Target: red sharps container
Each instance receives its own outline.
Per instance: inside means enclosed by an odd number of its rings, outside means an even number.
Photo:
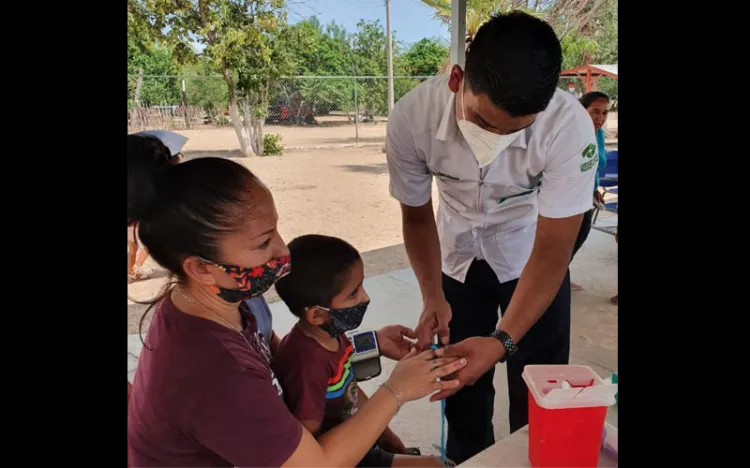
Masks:
[[[615,404],[616,385],[605,383],[589,366],[567,365],[529,365],[524,368],[523,377],[529,390],[529,457],[532,467],[538,468],[559,467],[577,467],[582,468],[597,467],[601,450],[602,436],[607,408]]]

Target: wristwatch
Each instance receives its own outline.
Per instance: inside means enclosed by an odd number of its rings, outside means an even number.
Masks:
[[[506,332],[495,329],[489,336],[494,338],[500,341],[503,345],[506,351],[501,359],[500,357],[499,363],[504,363],[507,359],[509,357],[513,355],[517,352],[517,347],[510,336]]]

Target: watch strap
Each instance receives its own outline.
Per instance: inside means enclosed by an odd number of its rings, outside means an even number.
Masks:
[[[489,335],[492,337],[500,341],[503,345],[506,351],[499,361],[501,363],[506,362],[507,358],[513,355],[517,352],[517,347],[513,340],[506,332],[499,330],[495,330]]]

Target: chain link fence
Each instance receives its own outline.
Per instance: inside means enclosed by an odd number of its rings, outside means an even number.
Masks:
[[[267,106],[256,106],[251,110],[264,116],[266,133],[280,134],[286,148],[353,143],[383,143],[385,136],[385,126],[388,110],[388,79],[384,76],[298,76],[281,78],[269,89]],[[128,112],[130,132],[150,129],[193,130],[232,128],[229,112],[227,87],[222,77],[206,76],[198,77],[129,75]],[[395,102],[430,76],[397,76],[393,78],[394,98]],[[240,96],[239,109],[243,113],[244,101]]]
[[[256,106],[250,111],[264,116],[266,134],[278,134],[286,148],[299,148],[345,144],[380,144],[384,143],[388,106],[388,79],[384,76],[298,76],[281,78],[270,87],[266,106]],[[201,136],[200,150],[235,147],[238,143],[232,127],[228,106],[228,93],[225,81],[219,76],[177,76],[129,75],[128,113],[129,131],[133,132],[147,129],[184,130],[217,130]],[[399,76],[392,78],[395,102],[430,76]],[[600,90],[610,95],[613,101],[613,120],[607,133],[616,136],[617,80],[601,78],[598,83]],[[559,85],[565,90],[571,80],[562,78]],[[239,107],[242,114],[244,108],[244,100],[240,97]],[[578,79],[577,86],[582,87]]]

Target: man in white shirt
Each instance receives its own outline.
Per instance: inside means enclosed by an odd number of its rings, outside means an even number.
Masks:
[[[400,99],[389,116],[386,144],[391,194],[400,201],[405,245],[420,286],[425,306],[417,327],[420,348],[430,345],[436,332],[442,344],[451,344],[437,354],[467,357],[468,365],[456,374],[465,387],[436,395],[433,399],[447,397],[446,412],[449,425],[447,456],[459,464],[495,442],[492,424],[494,389],[492,383],[495,363],[507,361],[511,433],[528,423],[527,390],[520,374],[526,364],[568,364],[570,341],[570,281],[568,267],[583,214],[592,207],[591,191],[598,162],[594,129],[590,117],[573,96],[557,87],[562,58],[560,44],[549,24],[520,12],[497,15],[480,28],[466,53],[465,71],[456,65],[449,74],[425,82]],[[438,183],[439,205],[436,224],[431,197],[432,177]],[[503,318],[498,322],[498,308]]]

